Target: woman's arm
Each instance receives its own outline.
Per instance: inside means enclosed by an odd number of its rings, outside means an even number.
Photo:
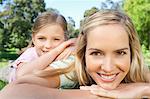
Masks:
[[[12,83],[8,85],[1,91],[0,95],[0,99],[97,99],[101,98],[95,95],[92,95],[91,93],[87,91],[75,90],[65,90],[55,89],[44,87],[38,85],[28,84],[24,83],[26,84],[16,84]],[[102,99],[104,99],[103,97]]]
[[[24,75],[32,73],[33,70],[40,70],[46,68],[58,55],[62,52],[63,52],[64,49],[70,45],[76,42],[74,41],[77,39],[73,39],[69,40],[61,44],[57,47],[53,49],[49,52],[32,61],[32,62],[27,63],[23,63],[19,64],[17,71],[17,78],[18,78]]]

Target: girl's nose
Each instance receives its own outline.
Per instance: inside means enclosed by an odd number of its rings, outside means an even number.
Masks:
[[[45,46],[44,44],[45,48],[49,49],[53,48],[53,43],[50,41],[46,41]]]

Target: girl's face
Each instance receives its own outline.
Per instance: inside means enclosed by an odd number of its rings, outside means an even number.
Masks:
[[[107,25],[103,25],[95,28],[91,30],[87,36],[87,44],[85,56],[86,60],[86,68],[88,72],[94,81],[101,87],[105,89],[113,89],[117,87],[125,77],[129,71],[131,59],[130,58],[130,51],[128,35],[125,30],[121,25],[117,24],[111,24]]]
[[[40,56],[50,51],[59,45],[63,42],[65,41],[64,31],[63,30],[61,26],[57,24],[51,24],[53,25],[48,25],[40,29],[39,32],[32,36],[32,39],[38,55]]]

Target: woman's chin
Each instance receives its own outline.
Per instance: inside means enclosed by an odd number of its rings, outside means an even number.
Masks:
[[[106,90],[112,90],[118,87],[114,85],[101,85],[102,88]]]

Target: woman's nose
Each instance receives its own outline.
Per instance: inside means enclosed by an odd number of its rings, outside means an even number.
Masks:
[[[114,62],[112,57],[105,57],[105,59],[104,59],[102,64],[101,65],[101,69],[106,72],[112,72],[114,68],[115,67]]]

